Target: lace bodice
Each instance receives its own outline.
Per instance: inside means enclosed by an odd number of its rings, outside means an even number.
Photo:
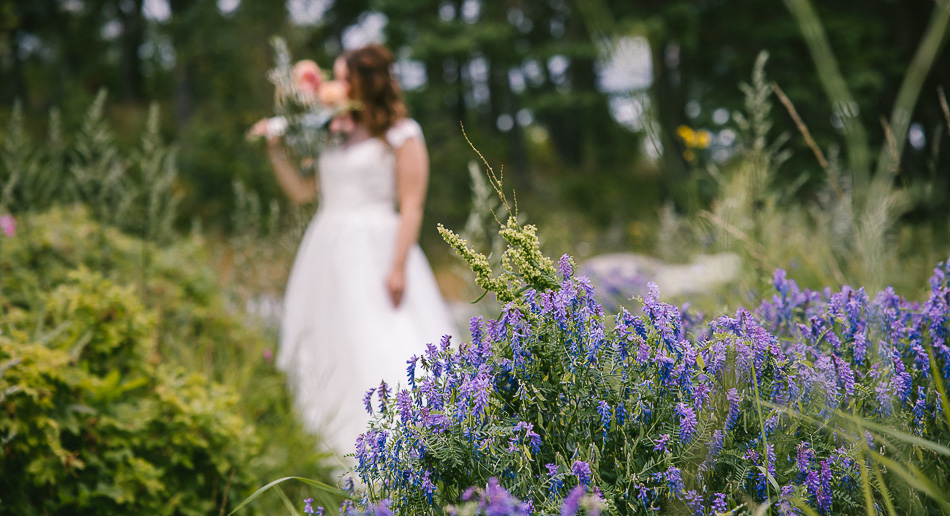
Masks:
[[[321,210],[338,211],[361,211],[369,209],[382,209],[393,211],[396,205],[395,150],[399,148],[412,137],[422,138],[422,132],[418,123],[411,119],[403,119],[388,130],[384,140],[379,138],[371,138],[348,145],[343,145],[325,150],[319,159],[319,185]]]

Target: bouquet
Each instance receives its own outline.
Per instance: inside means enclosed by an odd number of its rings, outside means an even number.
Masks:
[[[343,81],[332,80],[313,60],[301,60],[291,65],[290,55],[285,40],[275,36],[272,41],[275,50],[276,67],[268,71],[267,78],[275,87],[274,108],[275,116],[268,118],[263,131],[252,131],[249,135],[251,139],[282,137],[288,150],[300,164],[301,173],[307,175],[315,172],[316,158],[327,146],[335,145],[352,124],[349,112],[359,108],[359,103],[348,98],[347,86]]]

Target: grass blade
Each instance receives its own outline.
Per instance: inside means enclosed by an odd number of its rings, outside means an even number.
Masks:
[[[233,510],[228,515],[232,515],[259,497],[265,492],[288,480],[296,480],[329,493],[343,497],[347,497],[346,493],[336,488],[315,480],[299,477],[290,476],[278,479],[271,482],[260,488],[244,500]],[[283,490],[278,490],[278,494],[282,494]]]
[[[915,489],[928,495],[942,507],[944,511],[950,511],[950,502],[941,495],[940,488],[935,485],[928,477],[920,472],[912,464],[908,463],[906,468],[899,463],[889,458],[872,451],[871,456],[873,460],[879,463],[902,478]]]

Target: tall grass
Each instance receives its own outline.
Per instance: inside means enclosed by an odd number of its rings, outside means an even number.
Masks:
[[[733,116],[740,133],[741,149],[735,158],[720,169],[712,167],[708,170],[718,185],[718,194],[708,210],[701,211],[698,219],[678,219],[668,226],[689,228],[696,249],[700,242],[713,242],[713,249],[738,252],[751,266],[743,279],[744,289],[762,290],[772,270],[779,268],[792,269],[806,283],[812,285],[837,285],[854,284],[877,290],[889,284],[898,288],[918,285],[928,272],[929,264],[945,259],[935,242],[947,242],[950,233],[923,229],[903,224],[900,218],[912,205],[911,189],[926,189],[925,185],[902,186],[895,183],[893,172],[876,173],[865,181],[863,173],[854,173],[854,168],[864,163],[860,144],[851,141],[846,161],[838,148],[820,149],[811,137],[809,130],[780,86],[767,80],[765,71],[769,56],[763,52],[756,61],[750,84],[741,85],[745,98],[745,109]],[[825,178],[820,187],[804,203],[798,189],[809,179],[806,171],[791,181],[778,181],[780,170],[789,156],[787,144],[792,136],[787,134],[773,135],[774,99],[778,99],[796,123],[802,137],[810,147]]]

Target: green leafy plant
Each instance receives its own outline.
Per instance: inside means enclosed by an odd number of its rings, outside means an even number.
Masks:
[[[250,493],[257,481],[289,470],[313,478],[328,478],[324,457],[316,451],[317,437],[307,434],[297,422],[285,390],[283,376],[273,367],[273,335],[250,323],[225,293],[212,264],[211,247],[200,233],[179,234],[173,226],[179,198],[174,150],[160,142],[157,110],[151,110],[139,150],[124,154],[117,149],[102,115],[104,94],[89,112],[82,131],[72,140],[61,135],[53,115],[49,145],[34,147],[15,118],[4,136],[0,162],[3,207],[16,222],[16,232],[0,236],[0,384],[0,474],[5,486],[0,497],[0,514],[82,513],[87,514],[204,514],[224,512]],[[268,496],[251,510],[266,512],[284,504]],[[49,184],[57,185],[54,196],[34,205],[28,201],[51,192]]]

